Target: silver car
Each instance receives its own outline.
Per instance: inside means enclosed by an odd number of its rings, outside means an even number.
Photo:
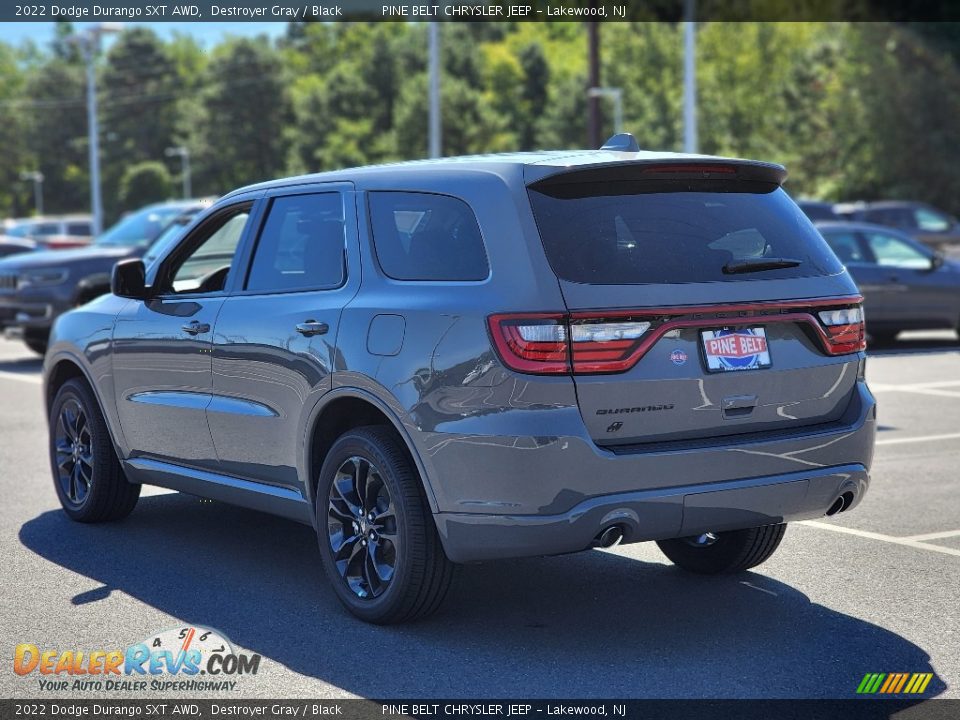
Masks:
[[[142,484],[152,484],[290,517],[316,528],[322,563],[343,605],[363,620],[390,624],[434,612],[447,592],[456,563],[571,552],[651,540],[681,569],[710,574],[745,571],[772,556],[790,521],[847,511],[865,496],[874,443],[875,402],[866,385],[862,301],[847,271],[781,186],[786,171],[778,165],[734,159],[606,149],[458,158],[346,170],[281,180],[236,190],[199,215],[154,263],[127,259],[114,269],[113,293],[60,317],[44,365],[52,476],[65,512],[82,523],[119,519],[133,510]]]

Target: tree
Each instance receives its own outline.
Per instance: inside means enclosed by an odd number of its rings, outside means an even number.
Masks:
[[[157,161],[149,161],[131,165],[127,168],[122,177],[119,189],[119,198],[121,206],[130,209],[138,208],[148,204],[170,199],[172,186],[171,176],[165,165]]]

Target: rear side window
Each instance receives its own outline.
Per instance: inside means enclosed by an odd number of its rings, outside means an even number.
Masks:
[[[66,234],[70,236],[88,236],[92,234],[90,223],[68,223],[66,227]]]
[[[778,279],[836,274],[844,268],[805,215],[776,183],[708,180],[650,181],[554,183],[528,191],[548,260],[560,279],[587,284],[655,284]],[[746,273],[728,273],[738,263],[788,258],[796,265]]]
[[[854,263],[865,263],[869,261],[864,255],[858,239],[857,235],[851,232],[841,231],[836,232],[830,231],[823,234],[828,243],[841,262],[845,264]]]
[[[472,281],[485,280],[489,273],[488,261],[477,221],[472,210],[464,201],[448,196],[422,193],[400,192],[372,192],[369,196],[371,222],[376,255],[383,272],[389,277],[399,280]]]
[[[279,197],[273,200],[256,248],[246,287],[249,290],[264,292],[331,288],[338,287],[344,282],[345,223],[340,193],[333,192]]]

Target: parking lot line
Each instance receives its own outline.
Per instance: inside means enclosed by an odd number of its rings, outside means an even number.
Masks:
[[[41,384],[42,380],[40,376],[22,374],[18,373],[13,373],[5,371],[0,371],[0,378],[17,380],[35,384]]]
[[[810,520],[812,521],[801,521],[800,524],[819,529],[842,533],[917,549],[960,557],[960,549],[928,544],[918,541],[912,537],[898,537],[831,524]]]
[[[929,533],[904,537],[903,539],[922,542],[939,539],[950,538],[956,536],[960,536],[960,529],[956,530]]]
[[[919,436],[900,438],[888,438],[875,441],[876,446],[887,445],[902,444],[937,441],[941,440],[956,439],[960,438],[960,433],[949,433],[943,434]]]

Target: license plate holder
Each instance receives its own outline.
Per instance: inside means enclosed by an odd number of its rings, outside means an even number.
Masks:
[[[771,367],[772,363],[764,327],[759,326],[751,327],[726,327],[701,331],[701,347],[707,371],[712,373],[729,372],[763,369]]]

